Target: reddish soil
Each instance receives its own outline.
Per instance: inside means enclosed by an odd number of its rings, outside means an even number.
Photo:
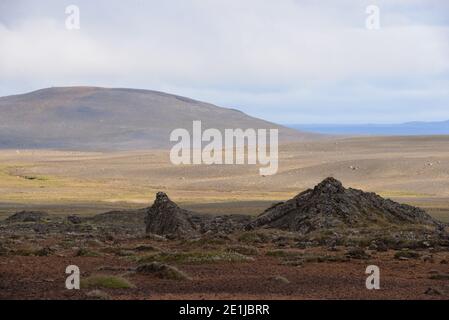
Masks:
[[[238,263],[184,264],[177,266],[189,275],[193,280],[164,280],[151,276],[126,273],[126,268],[136,266],[129,260],[114,256],[98,257],[72,257],[50,256],[46,257],[26,256],[14,256],[0,257],[0,299],[87,299],[87,293],[92,289],[70,290],[65,289],[65,268],[71,264],[79,266],[81,271],[81,278],[94,274],[122,275],[135,285],[133,289],[101,289],[113,299],[449,299],[449,280],[433,280],[429,278],[432,274],[449,272],[449,265],[439,263],[443,259],[447,259],[448,252],[436,254],[434,263],[417,260],[398,261],[392,258],[393,252],[375,254],[376,258],[368,260],[353,260],[345,262],[308,263],[299,267],[281,265],[279,258],[260,255],[255,257],[255,261]],[[365,285],[365,268],[371,264],[379,266],[381,273],[381,290],[366,290]],[[122,271],[98,271],[99,267],[123,267]],[[270,277],[279,275],[287,278],[291,283],[276,281]],[[429,288],[437,289],[440,293],[425,294]]]

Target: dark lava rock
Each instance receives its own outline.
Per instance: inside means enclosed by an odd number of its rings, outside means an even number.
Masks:
[[[263,227],[275,228],[299,232],[305,234],[317,230],[356,228],[367,226],[377,226],[382,227],[386,225],[422,225],[437,230],[441,229],[441,224],[435,220],[422,209],[385,199],[376,194],[350,188],[346,189],[341,182],[333,178],[327,178],[313,189],[309,189],[299,194],[292,199],[272,206],[246,226],[247,230]]]
[[[110,223],[116,224],[114,223],[129,224],[141,224],[144,220],[145,214],[145,210],[140,209],[138,210],[133,210],[113,211],[102,213],[94,216],[91,220],[95,223],[107,224]]]
[[[5,220],[8,222],[40,222],[44,220],[44,218],[48,217],[48,213],[37,211],[23,211],[16,213]]]
[[[53,248],[49,247],[45,247],[41,249],[36,252],[36,255],[39,256],[49,256],[53,254],[54,254],[55,250]]]
[[[6,256],[8,254],[9,250],[1,243],[0,244],[0,256]]]
[[[68,216],[67,219],[70,223],[75,224],[81,224],[82,222],[82,221],[81,217],[74,215],[70,215],[72,216]]]
[[[375,240],[370,244],[369,249],[378,251],[379,252],[384,252],[388,251],[388,246],[384,241],[380,240]]]
[[[152,207],[145,209],[146,214],[145,218],[146,230],[147,234],[153,234],[165,236],[170,239],[183,238],[189,238],[196,237],[205,233],[222,233],[226,234],[231,233],[237,230],[242,230],[251,220],[250,216],[240,215],[225,215],[219,216],[197,213],[180,208],[177,204],[170,200],[166,194],[162,192],[158,192],[156,198]]]
[[[191,237],[199,234],[199,227],[193,223],[192,220],[193,213],[181,208],[168,198],[166,194],[162,192],[158,192],[154,203],[150,208],[146,209],[145,223],[146,225],[146,232],[160,235],[182,237]]]
[[[242,230],[246,224],[248,224],[251,220],[251,216],[241,215],[224,215],[218,216],[203,214],[196,214],[192,216],[192,220],[198,227],[201,233],[211,232],[216,233],[221,233],[228,234],[238,230]]]
[[[429,287],[424,293],[424,294],[429,295],[434,295],[439,296],[444,295],[444,293],[441,289],[437,288],[435,288]]]
[[[50,227],[49,225],[38,223],[39,224],[35,224],[32,226],[32,230],[34,230],[34,232],[43,234],[48,233],[49,233]]]

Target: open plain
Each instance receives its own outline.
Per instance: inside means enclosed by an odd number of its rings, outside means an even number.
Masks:
[[[423,208],[433,217],[443,222],[449,222],[449,136],[427,137],[376,137],[325,139],[319,141],[285,144],[280,147],[279,172],[273,176],[260,176],[257,166],[237,165],[219,165],[176,166],[170,163],[167,151],[97,152],[38,150],[3,150],[0,154],[0,298],[167,299],[177,298],[322,299],[360,298],[365,299],[435,299],[447,299],[449,295],[449,251],[429,244],[422,247],[411,248],[403,245],[383,250],[369,245],[360,252],[346,246],[302,246],[294,233],[265,230],[247,232],[239,231],[225,235],[205,235],[197,239],[168,239],[146,235],[143,214],[138,209],[150,206],[157,192],[162,191],[183,208],[211,215],[242,214],[256,216],[276,202],[287,200],[329,176],[339,179],[346,186],[377,193],[385,198]],[[81,268],[82,290],[74,291],[65,289],[65,268],[72,263]],[[366,267],[375,264],[381,268],[381,290],[365,289]],[[42,221],[5,221],[8,217],[21,210],[49,213]],[[127,215],[114,219],[100,214],[105,212],[129,210]],[[150,270],[138,270],[141,263],[150,263]]]

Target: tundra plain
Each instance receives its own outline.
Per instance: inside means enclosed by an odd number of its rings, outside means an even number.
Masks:
[[[355,253],[347,248],[301,248],[293,246],[291,234],[277,236],[254,233],[236,234],[220,238],[203,238],[198,241],[164,241],[143,236],[143,220],[137,220],[135,237],[128,229],[123,237],[111,232],[101,233],[103,226],[88,226],[93,230],[88,238],[75,233],[59,234],[49,237],[38,232],[28,234],[23,232],[10,237],[7,226],[1,227],[2,241],[13,251],[0,257],[0,298],[127,299],[219,298],[230,299],[344,299],[348,298],[365,299],[447,299],[449,294],[448,271],[449,252],[432,248],[416,252],[369,249],[367,257],[348,259]],[[62,218],[72,215],[91,217],[109,211],[150,207],[157,191],[162,191],[183,208],[209,214],[244,214],[256,216],[276,202],[283,201],[331,176],[337,178],[347,186],[373,192],[396,201],[420,207],[440,221],[449,222],[449,136],[374,137],[329,139],[280,145],[279,173],[272,176],[259,176],[258,166],[238,165],[190,165],[176,166],[170,163],[168,150],[108,152],[57,151],[53,150],[0,150],[0,221],[21,210],[46,211],[52,216]],[[64,289],[65,267],[70,264],[79,265],[86,281],[82,290],[76,292]],[[365,267],[371,264],[379,265],[382,273],[381,290],[370,291],[365,288]],[[133,272],[137,262],[168,263],[174,267],[167,275],[160,265],[151,265],[158,271],[149,275]],[[274,241],[259,241],[262,237],[278,239]]]
[[[425,208],[434,216],[444,221],[449,221],[449,136],[434,136],[410,137],[376,137],[331,139],[319,141],[285,144],[280,146],[278,174],[271,176],[261,176],[256,165],[173,165],[169,159],[169,152],[164,150],[109,152],[55,151],[51,150],[0,150],[0,217],[4,217],[22,208],[35,208],[53,213],[87,214],[98,213],[111,209],[138,208],[150,205],[157,191],[165,192],[178,203],[190,208],[209,213],[239,213],[256,214],[262,212],[269,204],[287,199],[331,176],[341,180],[345,185],[377,193],[382,196]]]

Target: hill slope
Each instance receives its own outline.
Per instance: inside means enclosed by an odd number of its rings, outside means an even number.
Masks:
[[[185,128],[191,131],[193,120],[202,120],[203,129],[216,128],[222,130],[226,128],[279,128],[280,141],[296,141],[314,137],[314,134],[306,134],[252,117],[233,109],[228,109],[178,96],[154,91],[130,89],[110,89],[94,87],[65,87],[44,89],[25,94],[0,98],[0,148],[52,148],[75,149],[120,149],[125,150],[151,148],[166,148],[170,146],[169,135],[174,128]]]

